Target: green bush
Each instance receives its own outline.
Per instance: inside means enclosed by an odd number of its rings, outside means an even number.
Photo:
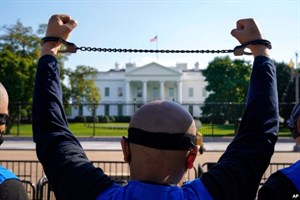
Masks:
[[[124,122],[129,123],[131,118],[131,116],[115,116],[114,119],[115,117],[115,122]]]

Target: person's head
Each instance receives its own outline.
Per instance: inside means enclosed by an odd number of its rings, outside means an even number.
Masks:
[[[4,132],[5,128],[6,121],[8,113],[8,102],[9,100],[7,92],[4,86],[0,83],[0,145],[2,144],[3,140],[2,136]]]
[[[193,118],[188,111],[179,104],[171,101],[162,101],[158,100],[146,104],[137,110],[131,119],[128,131],[128,139],[124,138],[122,140],[122,147],[125,161],[129,162],[130,166],[131,178],[137,180],[142,180],[162,183],[175,184],[179,184],[187,170],[193,167],[193,163],[197,155],[198,147],[196,144],[196,127]]]

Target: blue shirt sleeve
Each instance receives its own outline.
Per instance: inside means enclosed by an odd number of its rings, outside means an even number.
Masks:
[[[50,55],[46,55],[40,58],[37,69],[34,89],[33,104],[33,138],[36,145],[36,150],[38,158],[42,164],[46,175],[55,193],[57,199],[83,199],[87,200],[96,198],[100,192],[113,184],[113,181],[107,176],[103,172],[100,168],[95,168],[88,159],[78,140],[73,135],[69,129],[62,102],[62,91],[60,83],[60,79],[59,66],[56,58]]]
[[[277,95],[276,68],[272,60],[266,57],[259,56],[255,59],[251,75],[245,111],[237,134],[217,163],[209,172],[202,175],[201,180],[213,198],[214,199],[223,199],[237,200],[244,199],[255,199],[256,193],[261,179],[264,172],[267,168],[274,151],[274,147],[277,140],[277,134],[279,126],[278,95]]]

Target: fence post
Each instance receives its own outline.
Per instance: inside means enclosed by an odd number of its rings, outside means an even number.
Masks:
[[[19,100],[18,105],[18,125],[17,132],[17,136],[19,136],[20,132],[20,128],[21,114],[21,103]]]
[[[93,109],[92,107],[93,111],[93,137],[95,137],[95,136],[96,132],[95,134],[96,126],[95,128],[96,124],[96,105],[97,104],[93,103]]]
[[[212,136],[214,136],[214,128],[213,117],[214,119],[213,114],[213,109],[214,111],[213,106],[213,102],[211,105],[211,118],[212,132]]]

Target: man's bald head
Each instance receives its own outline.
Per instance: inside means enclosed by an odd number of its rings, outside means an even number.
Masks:
[[[8,114],[8,95],[6,90],[4,86],[0,83],[0,114]],[[5,129],[5,124],[1,124],[4,122],[1,122],[0,125],[0,146],[3,142],[3,137],[2,135]]]
[[[130,163],[130,168],[131,178],[134,180],[145,180],[159,183],[178,184],[183,180],[184,175],[188,169],[192,168],[197,155],[198,149],[196,143],[196,128],[194,120],[190,113],[183,107],[179,104],[171,101],[164,101],[158,100],[146,104],[141,107],[137,111],[132,117],[129,125],[128,134],[128,139],[124,138],[121,143],[124,155],[124,160]],[[139,169],[143,166],[143,170]]]
[[[137,128],[145,131],[152,132],[177,133],[186,133],[194,135],[196,134],[196,129],[195,124],[193,118],[190,113],[179,104],[171,101],[166,101],[158,100],[146,104],[137,110],[137,111],[132,117],[128,128]]]
[[[2,113],[7,114],[8,112],[8,102],[9,100],[7,92],[4,86],[0,83],[0,113]]]

